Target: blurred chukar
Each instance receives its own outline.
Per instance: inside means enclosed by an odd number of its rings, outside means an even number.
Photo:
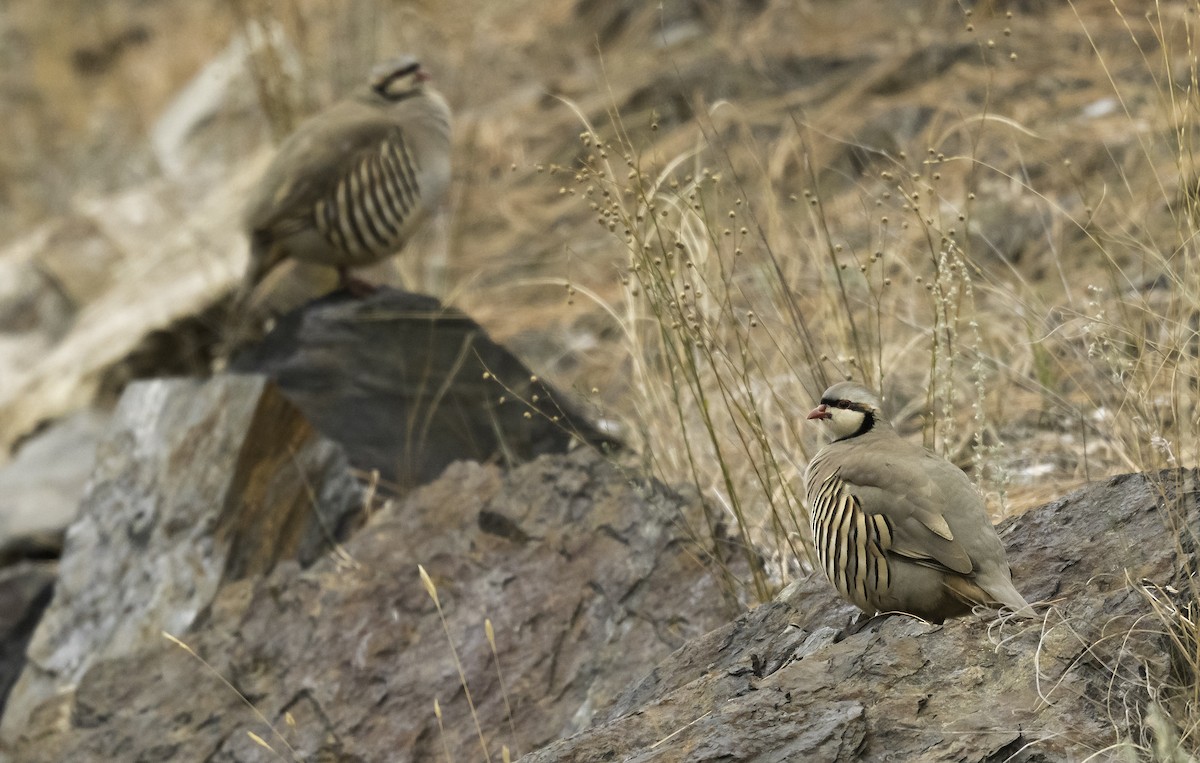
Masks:
[[[251,241],[251,257],[243,289],[246,294],[285,258],[338,268],[341,285],[349,285],[347,269],[374,264],[398,252],[444,194],[450,180],[450,111],[444,98],[426,82],[430,78],[413,57],[400,57],[374,67],[368,82],[347,98],[305,121],[283,142],[248,203],[245,220]]]
[[[1033,611],[1012,583],[1005,550],[986,512],[984,501],[967,476],[953,464],[901,438],[882,414],[880,398],[864,387],[851,381],[830,386],[808,418],[824,425],[832,439],[810,462],[805,478],[816,554],[827,575],[842,596],[870,615],[879,612],[905,612],[935,623],[969,613],[975,605],[1006,606],[1027,616]]]

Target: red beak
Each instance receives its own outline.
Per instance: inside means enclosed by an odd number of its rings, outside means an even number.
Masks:
[[[807,419],[812,420],[818,420],[831,418],[831,415],[828,411],[828,406],[824,404],[820,404],[808,414]]]

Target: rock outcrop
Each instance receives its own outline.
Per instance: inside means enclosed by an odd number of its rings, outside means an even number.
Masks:
[[[1146,687],[1164,685],[1188,658],[1172,646],[1170,617],[1151,615],[1151,599],[1168,608],[1195,595],[1191,575],[1197,564],[1196,528],[1200,526],[1200,488],[1196,471],[1118,477],[1083,489],[1007,523],[1003,529],[1016,580],[1029,599],[1043,600],[1041,621],[966,618],[935,626],[901,615],[876,620],[846,638],[839,629],[851,612],[818,576],[794,585],[776,600],[683,647],[615,702],[597,727],[524,757],[528,763],[607,761],[855,761],[860,760],[1075,761],[1143,742],[1142,714],[1181,698],[1152,694]]]
[[[542,380],[466,314],[431,297],[384,287],[362,300],[340,291],[285,314],[263,340],[246,348],[234,359],[233,370],[268,374],[323,435],[343,445],[356,468],[376,470],[398,490],[430,482],[455,460],[521,462],[546,453],[565,451],[573,438],[601,447],[617,447],[617,439],[596,429],[562,394]]]
[[[481,759],[480,735],[495,761],[506,744],[515,756],[587,727],[621,689],[689,640],[725,622],[733,610],[703,561],[708,552],[694,537],[705,521],[697,505],[627,474],[586,448],[571,455],[546,456],[506,474],[497,466],[457,463],[438,480],[379,512],[349,542],[308,569],[282,562],[272,572],[227,582],[189,627],[185,617],[164,624],[157,613],[130,612],[120,621],[139,632],[135,648],[109,649],[78,671],[73,698],[49,698],[14,729],[15,760],[274,760],[431,761],[448,749],[451,760]],[[90,615],[78,600],[59,595],[46,619],[51,625]],[[160,533],[136,551],[135,560],[163,559],[172,547]],[[68,544],[63,566],[107,563],[78,544]],[[441,612],[417,575],[422,564],[436,589]],[[160,627],[181,638],[188,650],[158,635]],[[494,628],[495,654],[485,633],[485,620]],[[101,583],[91,588],[97,594],[117,594]],[[191,467],[210,473],[198,456]],[[124,608],[113,600],[114,618]]]
[[[0,524],[15,526],[12,500],[33,462],[15,463],[52,421],[123,398],[60,563],[44,531],[75,515],[78,471],[54,490],[55,520],[0,546],[0,572],[0,698],[22,672],[0,720],[0,762],[501,760],[503,746],[527,761],[953,760],[958,761],[1192,760],[1196,728],[1171,728],[1196,712],[1173,687],[1197,687],[1197,479],[1194,470],[1115,478],[1029,512],[1002,528],[1019,589],[1041,604],[1042,620],[970,618],[936,626],[894,617],[848,632],[854,613],[819,576],[794,583],[774,601],[742,613],[720,577],[728,544],[711,540],[721,518],[620,463],[568,445],[568,433],[602,446],[611,438],[479,330],[521,346],[523,356],[570,388],[594,387],[630,419],[627,331],[642,331],[625,302],[630,251],[607,204],[623,197],[586,178],[592,132],[625,136],[637,157],[594,144],[628,187],[630,215],[654,202],[667,248],[699,230],[676,222],[675,171],[713,226],[731,202],[728,235],[740,253],[733,310],[783,303],[821,330],[811,344],[778,343],[779,357],[828,356],[838,368],[863,368],[829,309],[879,315],[941,283],[911,256],[951,233],[984,272],[972,305],[986,345],[1030,352],[994,377],[1005,422],[986,416],[1050,492],[1065,475],[1121,469],[1146,432],[1108,434],[1111,411],[1143,396],[1182,439],[1196,374],[1177,364],[1171,405],[1161,408],[1134,374],[1110,386],[1108,365],[1091,363],[1093,337],[1130,352],[1188,356],[1192,311],[1175,275],[1195,228],[1181,212],[1197,185],[1181,168],[1178,113],[1161,105],[1192,86],[1191,48],[1180,44],[1184,5],[1167,3],[1150,15],[1113,13],[1113,3],[980,2],[919,15],[907,4],[685,0],[533,3],[513,15],[494,3],[290,4],[230,3],[230,14],[182,1],[51,4],[17,0],[0,9],[0,132],[11,146],[0,158],[0,461],[16,465],[0,482]],[[280,320],[277,331],[235,365],[250,376],[126,385],[138,378],[209,372],[226,299],[243,268],[242,199],[273,152],[263,137],[344,92],[381,53],[380,42],[417,48],[456,108],[456,177],[443,230],[399,260],[406,284],[451,296],[472,318],[425,298],[386,290],[357,303],[335,295]],[[924,385],[906,338],[929,328],[903,310],[901,322],[864,336],[885,372]],[[824,276],[876,249],[891,296]],[[1115,336],[1061,330],[1056,315],[1096,301],[1081,319],[1119,330]],[[814,370],[798,361],[745,378],[751,389]],[[328,273],[297,276],[282,312],[308,298]],[[1112,282],[1146,286],[1129,298],[1091,288]],[[49,520],[51,499],[31,498],[34,520]],[[972,342],[945,367],[974,367]],[[832,258],[788,257],[817,242]],[[1078,421],[1083,444],[1051,412]],[[643,169],[658,192],[639,200]],[[390,484],[360,483],[369,468]]]
[[[0,730],[6,737],[23,730],[32,712],[48,698],[70,708],[73,690],[95,665],[133,655],[161,640],[160,632],[183,633],[204,615],[223,584],[249,576],[261,577],[282,560],[312,561],[345,534],[363,502],[360,485],[350,476],[342,449],[319,436],[304,419],[263,377],[229,376],[206,382],[182,380],[137,383],[127,391],[97,452],[97,464],[76,521],[68,531],[53,600],[27,647],[28,664],[10,695]]]
[[[1177,616],[1192,591],[1200,511],[1195,470],[1113,478],[1009,521],[1001,528],[1020,589],[1040,606],[1041,620],[966,618],[935,627],[907,617],[879,618],[853,634],[845,629],[855,613],[818,576],[796,582],[777,599],[737,617],[717,576],[702,507],[587,450],[544,456],[508,471],[495,464],[455,463],[433,482],[372,511],[364,527],[320,556],[311,520],[305,533],[282,530],[319,513],[330,528],[345,527],[349,513],[312,512],[298,493],[344,509],[357,499],[336,448],[306,429],[297,413],[257,377],[134,385],[120,409],[79,522],[68,535],[60,589],[30,645],[30,661],[3,721],[11,760],[407,761],[501,759],[503,748],[527,761],[1080,760],[1099,751],[1150,743],[1141,716],[1154,714],[1163,740],[1177,699],[1163,688],[1186,666],[1187,621]],[[293,520],[276,526],[266,506],[304,506],[278,514]],[[304,458],[304,442],[330,458]],[[324,464],[295,477],[294,464]]]

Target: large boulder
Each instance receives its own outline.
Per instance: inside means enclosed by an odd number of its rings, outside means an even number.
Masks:
[[[135,649],[109,650],[82,670],[71,702],[49,698],[25,723],[12,751],[17,760],[266,761],[278,760],[425,761],[449,754],[451,760],[481,759],[481,738],[495,761],[506,745],[514,756],[585,728],[627,685],[683,644],[728,620],[734,608],[703,561],[710,553],[695,535],[706,522],[699,505],[625,472],[586,448],[572,454],[545,456],[507,473],[497,466],[463,462],[451,466],[441,478],[378,512],[349,542],[306,570],[292,562],[224,586],[200,618],[166,624],[135,610],[124,617],[125,627],[146,633]],[[90,594],[109,598],[114,619],[123,608],[112,578],[98,574]],[[174,547],[152,533],[140,558],[163,559]],[[186,648],[156,634],[162,626],[187,644]],[[69,545],[63,565],[83,564]],[[107,561],[93,554],[85,557],[102,570]],[[426,568],[431,588],[424,586],[417,565]],[[489,619],[494,637],[494,653],[484,626]],[[174,492],[170,481],[161,482],[163,494]]]
[[[76,521],[68,530],[54,596],[29,644],[25,669],[10,696],[0,729],[6,739],[23,732],[31,713],[48,698],[70,707],[73,689],[95,664],[128,656],[160,643],[160,632],[183,633],[205,614],[223,584],[249,575],[262,576],[283,559],[309,563],[345,534],[362,505],[362,492],[338,446],[322,438],[264,377],[230,376],[209,381],[163,380],[134,384],[124,395],[104,440],[97,447],[96,464]]]
[[[616,438],[592,425],[565,395],[542,380],[507,349],[491,340],[484,329],[466,314],[432,297],[383,287],[361,300],[339,291],[285,314],[263,340],[242,349],[232,364],[233,370],[269,374],[322,434],[342,444],[356,467],[376,470],[398,490],[429,482],[451,463],[463,459],[517,463],[547,453],[565,451],[574,439],[598,446],[617,446]]]

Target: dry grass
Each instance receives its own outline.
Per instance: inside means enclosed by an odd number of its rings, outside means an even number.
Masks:
[[[545,167],[560,195],[579,199],[614,240],[625,295],[598,299],[625,343],[632,395],[623,395],[624,415],[665,477],[694,479],[739,519],[795,550],[788,517],[797,513],[788,492],[815,442],[798,423],[828,380],[855,376],[884,389],[902,427],[920,429],[927,444],[974,471],[1003,516],[1030,503],[1022,498],[1122,471],[1196,462],[1199,441],[1195,409],[1197,282],[1189,196],[1178,196],[1182,153],[1159,142],[1176,130],[1172,144],[1188,146],[1180,110],[1191,96],[1175,88],[1154,98],[1110,95],[1125,87],[1151,91],[1167,78],[1139,48],[1155,27],[1133,30],[1113,11],[1071,18],[1078,45],[1096,45],[1082,60],[1093,80],[1103,71],[1126,70],[1134,83],[1102,81],[1045,114],[1029,111],[1029,69],[1020,67],[1025,47],[1044,57],[1046,40],[1037,18],[959,19],[961,30],[941,30],[960,51],[958,87],[907,141],[862,139],[895,124],[852,121],[832,101],[835,117],[806,111],[776,98],[757,105],[688,103],[696,118],[665,137],[655,110],[630,117],[618,100],[596,126],[585,107],[574,107],[585,134],[572,162]],[[872,68],[874,86],[897,76],[891,66]],[[1122,36],[1138,65],[1116,64]],[[1115,144],[1113,121],[1136,127]],[[847,117],[839,134],[820,126]],[[1059,68],[1058,80],[1081,75]],[[1095,156],[1101,142],[1109,163]]]

